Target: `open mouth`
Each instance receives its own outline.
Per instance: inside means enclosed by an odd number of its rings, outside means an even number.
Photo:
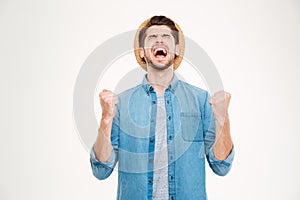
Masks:
[[[158,58],[165,57],[167,56],[168,52],[166,48],[164,47],[156,47],[154,48],[153,49],[153,55]]]

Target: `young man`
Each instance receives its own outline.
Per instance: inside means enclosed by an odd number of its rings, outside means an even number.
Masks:
[[[205,156],[210,167],[215,173],[222,176],[227,174],[231,167],[234,154],[233,144],[230,135],[228,112],[230,94],[223,91],[217,92],[211,99],[207,91],[206,91],[179,80],[174,72],[182,60],[184,49],[184,37],[178,25],[165,16],[154,16],[143,23],[138,30],[135,39],[135,54],[138,62],[147,72],[141,84],[123,92],[117,96],[108,90],[103,90],[99,95],[102,111],[102,116],[97,139],[91,151],[91,164],[94,175],[101,181],[109,176],[118,162],[118,190],[117,199],[129,200],[158,199],[175,199],[202,200],[206,199],[205,179]]]

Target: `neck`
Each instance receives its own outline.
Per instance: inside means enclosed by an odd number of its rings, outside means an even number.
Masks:
[[[164,94],[165,89],[167,88],[173,79],[174,74],[173,65],[172,65],[166,69],[162,70],[157,70],[153,68],[149,67],[147,70],[147,79],[149,83],[153,86],[155,90],[158,95]]]

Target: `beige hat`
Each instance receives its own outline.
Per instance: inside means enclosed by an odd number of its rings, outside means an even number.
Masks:
[[[136,33],[134,41],[134,53],[137,61],[142,68],[146,71],[147,71],[146,62],[140,57],[139,50],[140,47],[139,42],[139,34],[142,29],[148,24],[151,18],[149,18],[141,24]],[[174,63],[173,65],[175,71],[179,66],[183,58],[185,46],[185,42],[183,33],[178,24],[174,22],[176,27],[178,29],[179,51],[179,55],[174,59]]]

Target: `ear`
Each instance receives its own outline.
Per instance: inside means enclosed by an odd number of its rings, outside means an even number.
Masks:
[[[175,55],[178,56],[180,55],[180,48],[178,43],[176,46],[175,44]]]
[[[145,54],[144,49],[143,48],[139,48],[139,54],[140,58],[144,58]]]

